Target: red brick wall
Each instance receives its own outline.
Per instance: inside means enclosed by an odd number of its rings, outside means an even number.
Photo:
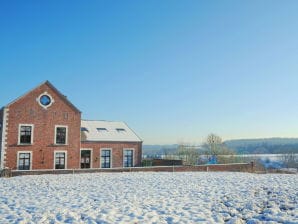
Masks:
[[[113,168],[118,167],[123,167],[123,149],[126,148],[134,148],[134,166],[140,166],[141,164],[142,152],[142,143],[138,142],[82,142],[81,145],[81,149],[85,148],[86,149],[92,149],[93,156],[92,161],[92,168],[100,168],[100,149],[103,148],[111,148],[112,150],[112,166]]]
[[[5,166],[13,169],[17,169],[17,151],[32,151],[33,154],[32,169],[54,169],[54,150],[63,150],[67,151],[67,168],[71,169],[79,167],[80,143],[80,135],[81,113],[76,110],[71,106],[54,90],[47,84],[45,83],[28,94],[24,97],[18,100],[9,106],[8,119],[6,161]],[[33,144],[28,146],[18,145],[18,134],[19,124],[34,124],[34,135]],[[54,145],[55,125],[63,125],[68,126],[68,145],[58,146]],[[36,99],[46,91],[54,98],[54,103],[46,109],[40,106]]]

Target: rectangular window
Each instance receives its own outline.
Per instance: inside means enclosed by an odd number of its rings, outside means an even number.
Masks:
[[[132,167],[133,165],[133,150],[124,150],[123,154],[124,158],[123,160],[124,164],[124,167]]]
[[[105,149],[101,150],[101,168],[111,168],[111,150],[109,149]]]
[[[18,170],[30,170],[31,164],[31,153],[19,153],[18,160]]]
[[[56,129],[55,145],[56,144],[67,144],[67,127],[61,127],[57,126]]]
[[[66,153],[64,152],[56,152],[55,155],[55,169],[66,169]]]
[[[26,125],[21,125],[20,128],[19,139],[19,143],[22,144],[31,144],[32,142],[32,126]]]

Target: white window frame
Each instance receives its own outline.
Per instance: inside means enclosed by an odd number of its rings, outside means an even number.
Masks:
[[[84,150],[90,150],[91,151],[90,158],[91,156],[90,161],[90,169],[94,168],[93,167],[93,148],[81,148],[80,151],[80,155],[79,166],[81,170],[81,151]]]
[[[18,131],[18,145],[33,145],[34,135],[34,124],[19,124]],[[20,134],[21,130],[21,126],[30,126],[31,128],[31,142],[29,143],[22,143],[20,142],[21,138],[21,132]]]
[[[124,158],[124,151],[127,150],[132,150],[133,152],[133,162],[132,167],[136,166],[135,165],[135,148],[123,148],[123,153],[122,151],[123,157],[122,163],[124,164],[122,164],[123,168],[131,168],[129,167],[125,167],[124,160],[125,156]]]
[[[43,92],[43,93],[39,95],[36,99],[36,100],[40,106],[44,108],[45,109],[47,109],[49,107],[55,102],[52,96],[47,92]],[[44,105],[40,103],[40,98],[44,95],[45,95],[49,97],[51,101],[49,105]]]
[[[68,161],[67,157],[68,159],[67,155],[67,151],[65,150],[55,150],[54,153],[54,160],[53,158],[54,162],[53,166],[54,164],[53,169],[56,170],[66,170],[67,168],[67,159]],[[56,153],[65,153],[65,168],[63,169],[56,169],[55,166],[56,162],[55,164],[56,160]]]
[[[33,155],[32,151],[18,151],[17,154],[17,170],[19,170],[19,159],[19,155],[22,153],[29,153],[30,155],[30,170],[32,170],[33,156]],[[26,170],[20,170],[21,171],[28,171]]]
[[[68,126],[66,125],[55,125],[54,136],[54,145],[68,145]],[[56,142],[57,128],[61,128],[59,127],[64,128],[66,128],[66,135],[65,144],[61,144]]]
[[[100,161],[99,168],[104,169],[108,169],[113,168],[113,149],[111,148],[100,148]],[[104,150],[110,150],[110,168],[102,168],[101,166],[102,158],[101,157],[103,149]]]

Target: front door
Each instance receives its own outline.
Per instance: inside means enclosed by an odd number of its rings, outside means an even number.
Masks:
[[[91,150],[81,150],[81,169],[89,168],[91,167],[90,163],[91,165]]]

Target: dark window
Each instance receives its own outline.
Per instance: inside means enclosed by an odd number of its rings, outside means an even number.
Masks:
[[[133,165],[133,150],[124,150],[124,167],[132,167]]]
[[[31,144],[32,134],[32,127],[30,126],[21,126],[20,129],[20,143],[23,144]]]
[[[21,170],[30,170],[31,160],[31,154],[29,153],[19,153],[19,159],[18,166],[19,164],[18,169]]]
[[[66,127],[57,127],[56,130],[56,144],[66,144]]]
[[[107,132],[107,129],[105,128],[97,128],[97,131],[101,133],[106,132]]]
[[[84,131],[89,132],[87,128],[85,127],[81,127],[81,131]]]
[[[65,169],[65,153],[63,152],[56,152],[55,155],[55,169]]]
[[[111,166],[111,150],[101,150],[101,168],[110,168]]]
[[[91,158],[91,150],[81,150],[81,166],[82,170],[84,168],[90,168]]]
[[[124,128],[116,128],[117,132],[122,133],[126,131]]]

